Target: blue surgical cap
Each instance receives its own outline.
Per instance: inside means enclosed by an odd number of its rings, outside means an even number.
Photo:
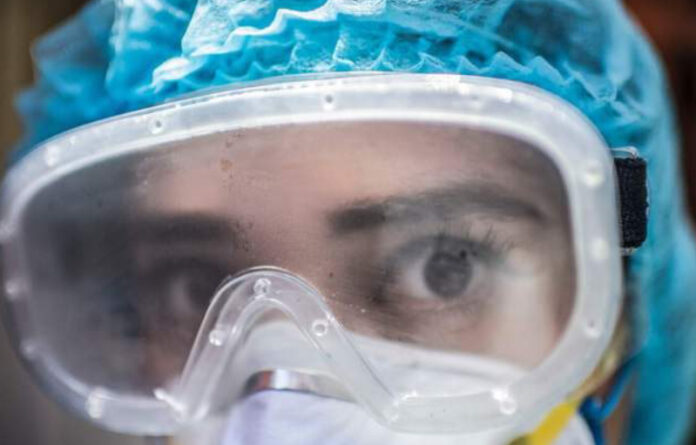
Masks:
[[[653,51],[616,0],[95,0],[67,24],[41,40],[35,49],[38,83],[17,100],[25,125],[25,135],[19,146],[18,157],[48,137],[89,122],[153,105],[184,94],[215,86],[290,74],[353,71],[445,72],[505,78],[529,83],[561,96],[581,110],[597,126],[611,147],[634,146],[647,161],[651,207],[648,242],[632,257],[628,283],[637,296],[645,321],[643,350],[638,358],[638,377],[629,440],[630,444],[675,444],[683,442],[689,422],[696,375],[696,252],[684,209],[677,149],[678,142],[665,80]]]

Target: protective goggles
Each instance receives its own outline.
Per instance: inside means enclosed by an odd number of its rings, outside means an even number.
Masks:
[[[390,429],[423,433],[474,432],[514,425],[525,428],[536,423],[591,373],[612,336],[621,306],[622,284],[618,194],[611,150],[581,114],[554,95],[519,83],[475,77],[390,74],[297,79],[212,92],[91,125],[60,136],[39,147],[10,170],[2,191],[2,262],[8,324],[29,367],[53,395],[80,414],[111,429],[133,434],[166,435],[225,411],[250,392],[273,388],[306,391],[356,401]]]

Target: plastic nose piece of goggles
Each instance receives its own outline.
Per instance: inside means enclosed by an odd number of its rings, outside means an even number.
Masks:
[[[182,424],[195,422],[206,416],[214,408],[211,404],[219,387],[225,384],[220,380],[228,376],[228,367],[242,347],[256,321],[265,314],[274,311],[281,311],[302,333],[307,341],[323,358],[333,377],[344,384],[347,390],[358,398],[362,395],[369,394],[368,398],[361,400],[382,422],[389,423],[396,421],[396,412],[389,409],[393,404],[394,397],[379,381],[357,351],[343,328],[333,315],[320,293],[302,279],[285,270],[269,267],[256,268],[228,280],[219,288],[206,314],[181,377],[170,394],[160,394],[160,398],[168,402],[175,409]],[[235,377],[233,369],[232,377],[238,379],[237,388],[242,388],[250,376],[242,374]],[[287,351],[289,356],[295,351]]]
[[[512,419],[512,414],[519,414],[514,396],[503,387],[481,390],[467,396],[425,396],[416,389],[406,392],[390,387],[390,375],[378,372],[365,354],[370,351],[361,349],[362,343],[337,321],[323,296],[307,282],[290,272],[277,268],[264,267],[252,269],[225,282],[217,291],[204,318],[183,372],[170,392],[159,391],[158,398],[168,404],[180,425],[192,425],[221,409],[225,410],[244,395],[249,383],[269,369],[275,369],[279,362],[271,363],[270,368],[244,367],[246,341],[252,338],[264,315],[280,312],[296,328],[293,333],[301,333],[305,341],[297,343],[280,336],[277,340],[287,348],[279,366],[306,372],[306,377],[316,376],[318,380],[333,380],[348,397],[370,412],[374,420],[395,431],[414,433],[464,433],[502,427],[501,419]],[[497,406],[499,415],[491,418],[487,411],[492,406]],[[222,398],[224,405],[218,404]]]

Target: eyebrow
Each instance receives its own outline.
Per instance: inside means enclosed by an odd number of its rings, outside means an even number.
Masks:
[[[475,182],[457,185],[450,187],[423,192],[414,195],[389,197],[378,201],[368,200],[355,201],[343,208],[332,211],[328,214],[329,224],[336,235],[347,235],[355,232],[372,230],[384,225],[418,221],[442,217],[453,214],[484,213],[507,218],[521,218],[536,222],[544,222],[548,219],[537,206],[525,200],[512,196],[510,192],[491,184]]]
[[[167,216],[163,215],[150,218],[143,221],[137,235],[151,242],[159,243],[196,242],[203,242],[224,239],[235,239],[243,235],[241,225],[227,219],[200,214],[181,214],[183,215]]]

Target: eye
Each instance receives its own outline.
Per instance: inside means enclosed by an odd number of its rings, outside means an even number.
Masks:
[[[391,293],[423,300],[453,301],[458,300],[464,301],[473,299],[487,275],[492,275],[491,271],[496,254],[493,247],[488,243],[476,242],[464,237],[460,238],[447,235],[439,235],[419,239],[408,244],[399,251],[391,264],[390,273]]]
[[[158,300],[158,305],[162,313],[176,319],[194,317],[202,315],[206,309],[217,287],[227,274],[224,268],[217,264],[198,260],[182,260],[169,262],[159,267],[147,276],[145,284],[148,290],[148,294]]]

